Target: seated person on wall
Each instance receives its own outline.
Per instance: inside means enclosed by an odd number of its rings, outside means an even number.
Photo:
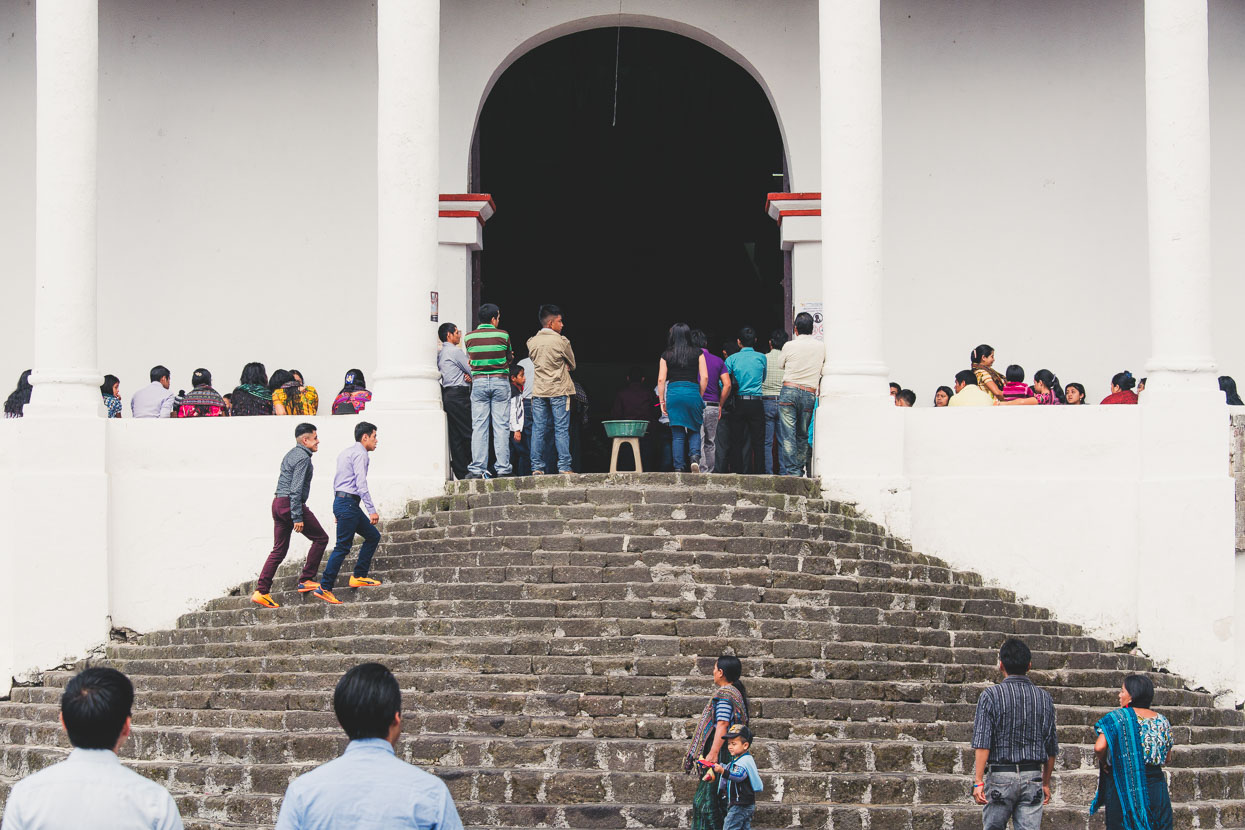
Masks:
[[[334,400],[332,414],[336,415],[345,414],[357,414],[364,411],[366,406],[372,399],[372,394],[366,387],[366,382],[363,372],[358,369],[351,369],[344,375],[344,385]]]
[[[318,413],[318,393],[315,387],[307,386],[300,371],[296,369],[287,371],[277,370],[270,381],[272,390],[273,410],[274,414],[312,416]]]
[[[1064,387],[1065,397],[1065,403],[1069,405],[1087,405],[1085,386],[1078,382],[1070,382]]]
[[[1061,405],[1065,403],[1065,392],[1058,379],[1050,370],[1042,369],[1035,373],[1031,396],[1017,398],[1007,401],[1002,404],[1010,406],[1021,405]]]
[[[1005,376],[1006,382],[1002,389],[1004,402],[1008,402],[1031,397],[1032,393],[1030,389],[1025,383],[1025,372],[1021,366],[1014,364],[1007,366]]]
[[[192,378],[193,387],[191,391],[179,394],[174,411],[174,416],[178,418],[205,417],[219,417],[229,415],[228,406],[222,397],[212,386],[212,375],[206,368],[195,369]]]
[[[131,400],[131,415],[136,418],[171,418],[175,395],[170,389],[171,375],[170,371],[162,365],[158,365],[149,370],[150,383],[135,392]]]
[[[257,362],[247,363],[242,371],[239,385],[232,393],[231,416],[256,416],[273,414],[271,391],[268,386],[269,379],[264,364]]]
[[[368,826],[390,830],[462,830],[462,824],[446,784],[441,779],[397,758],[395,752],[401,733],[401,692],[396,678],[384,665],[368,662],[348,670],[334,690],[333,709],[350,742],[341,756],[293,780],[285,793],[275,830],[314,830],[359,827],[365,815]]]
[[[962,370],[955,375],[954,386],[955,393],[947,406],[953,407],[972,406],[994,406],[994,400],[992,396],[978,385],[976,375],[973,370]]]
[[[81,672],[67,683],[61,699],[61,723],[74,749],[64,761],[42,770],[15,784],[9,796],[3,818],[3,830],[181,830],[183,825],[172,796],[164,788],[122,765],[116,754],[130,735],[134,687],[126,676],[113,668],[91,667]]]
[[[1113,376],[1112,380],[1111,393],[1101,401],[1099,405],[1135,405],[1139,402],[1138,396],[1133,390],[1136,384],[1135,379],[1131,372],[1126,370]]]
[[[100,388],[103,401],[107,411],[107,418],[121,418],[122,406],[122,401],[120,397],[119,378],[111,374],[106,374]]]
[[[898,394],[894,396],[895,406],[903,408],[910,408],[915,406],[916,400],[916,395],[912,390],[902,389]]]

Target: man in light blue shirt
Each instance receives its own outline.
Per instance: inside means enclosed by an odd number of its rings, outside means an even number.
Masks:
[[[336,716],[351,740],[342,756],[296,779],[287,789],[275,830],[462,830],[462,825],[447,787],[439,778],[396,758],[395,750],[401,731],[401,692],[395,677],[379,663],[366,663],[349,670],[336,685],[333,701]]]
[[[333,508],[337,529],[336,545],[325,566],[324,573],[313,595],[333,604],[341,604],[332,592],[340,569],[351,548],[356,533],[364,539],[348,584],[350,588],[378,587],[383,583],[368,576],[372,559],[381,538],[376,526],[380,518],[370,496],[367,478],[369,463],[368,455],[378,446],[377,427],[369,422],[361,421],[354,428],[355,442],[338,456],[333,485],[335,494]]]
[[[765,468],[762,456],[765,448],[765,416],[762,387],[767,369],[766,357],[755,351],[756,334],[753,328],[745,326],[740,330],[737,341],[741,349],[725,360],[721,401],[724,406],[733,387],[737,390],[735,406],[730,423],[730,444],[728,450],[732,472],[762,474]],[[746,438],[750,441],[750,458],[745,461],[743,454],[743,444]]]
[[[74,748],[67,759],[17,782],[10,793],[3,818],[3,830],[180,830],[184,827],[173,798],[163,787],[122,766],[116,753],[130,734],[134,688],[127,676],[112,668],[88,668],[69,681],[61,698],[61,721]]]

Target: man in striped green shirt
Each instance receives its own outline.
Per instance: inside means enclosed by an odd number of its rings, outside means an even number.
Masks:
[[[464,336],[462,346],[466,351],[472,374],[471,404],[472,420],[472,461],[468,468],[468,479],[489,478],[490,424],[498,477],[511,474],[509,435],[509,413],[511,392],[510,367],[513,361],[513,352],[509,334],[498,327],[500,320],[500,309],[496,304],[486,303],[477,311],[478,327]]]

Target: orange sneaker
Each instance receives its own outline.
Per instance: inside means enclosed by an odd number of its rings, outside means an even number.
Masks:
[[[300,583],[298,587],[298,593],[304,593],[310,592],[320,587],[320,583],[311,580],[307,580]]]
[[[267,608],[275,609],[281,606],[274,601],[270,594],[262,593],[257,589],[253,594],[251,600],[255,603]]]
[[[349,583],[349,587],[353,588],[366,587],[377,587],[382,585],[381,581],[368,577],[358,578],[351,576]]]
[[[323,589],[322,587],[318,587],[311,592],[312,596],[319,598],[330,604],[342,604],[341,601],[336,598],[331,591]]]

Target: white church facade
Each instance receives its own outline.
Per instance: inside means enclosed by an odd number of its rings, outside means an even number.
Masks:
[[[490,226],[512,208],[489,188],[489,157],[479,152],[482,113],[503,76],[527,55],[584,32],[641,30],[665,32],[707,48],[747,73],[771,108],[782,156],[754,211],[776,231],[784,312],[820,309],[828,352],[816,425],[815,464],[828,497],[851,501],[923,551],[980,573],[1100,636],[1130,643],[1234,703],[1245,695],[1245,572],[1238,578],[1229,417],[1215,377],[1244,369],[1245,160],[1245,4],[1236,0],[1113,0],[1095,3],[964,0],[443,0],[176,3],[159,0],[0,1],[0,305],[0,380],[33,367],[34,394],[23,418],[0,423],[0,555],[11,577],[0,625],[0,679],[24,675],[82,655],[118,628],[149,631],[254,575],[270,545],[266,504],[295,422],[280,418],[153,421],[103,418],[98,387],[105,371],[122,376],[126,401],[156,363],[171,367],[176,388],[200,365],[229,380],[246,361],[298,367],[328,400],[346,368],[363,368],[375,397],[366,414],[381,429],[372,486],[387,516],[442,488],[449,472],[435,358],[439,322],[469,326],[474,303],[507,279],[540,287],[540,269],[490,273]],[[1095,402],[1124,368],[1149,377],[1141,406],[936,410],[926,404],[984,341],[1010,361],[1086,383]],[[549,174],[559,196],[536,221],[545,250],[575,249],[593,216],[608,225],[612,207],[579,168]],[[645,203],[651,221],[674,232],[715,207],[701,189],[683,187],[677,160],[698,152],[669,134],[673,168]],[[328,506],[332,457],[349,442],[355,418],[318,416],[323,451],[311,503]],[[610,288],[601,285],[595,308],[567,307],[568,330],[633,325],[609,318]],[[660,307],[662,288],[634,275],[660,328],[684,312]],[[896,410],[886,391],[891,378],[919,391],[922,407]]]

